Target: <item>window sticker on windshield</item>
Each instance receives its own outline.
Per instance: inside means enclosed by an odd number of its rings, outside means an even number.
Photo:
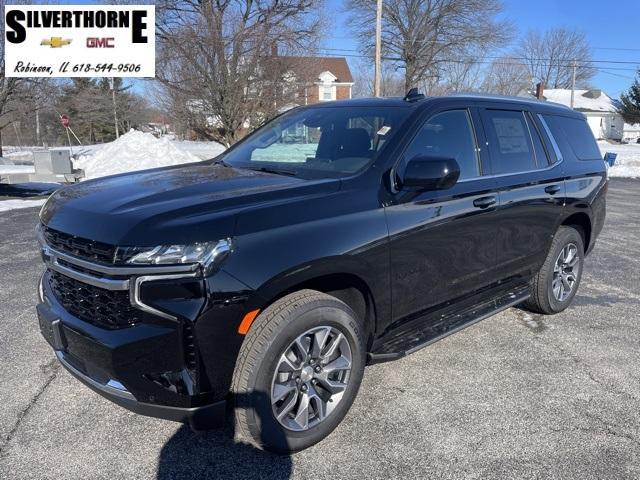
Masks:
[[[391,129],[391,127],[389,126],[383,126],[378,130],[377,134],[380,135],[386,135]]]

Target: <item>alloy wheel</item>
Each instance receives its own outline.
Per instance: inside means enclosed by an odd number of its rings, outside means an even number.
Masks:
[[[341,400],[348,385],[352,362],[352,354],[348,339],[335,327],[321,326],[309,330],[299,336],[287,347],[277,363],[271,386],[271,399],[273,414],[280,424],[289,430],[298,431],[308,430],[325,420],[335,409]]]
[[[562,249],[557,258],[554,267],[552,284],[552,288],[555,299],[561,302],[565,301],[572,293],[576,286],[580,266],[579,261],[578,247],[574,243],[569,243]]]

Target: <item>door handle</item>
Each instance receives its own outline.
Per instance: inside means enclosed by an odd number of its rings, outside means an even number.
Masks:
[[[476,207],[483,208],[483,209],[495,204],[496,202],[496,197],[494,196],[484,196],[486,197],[482,197],[475,199],[472,204]]]
[[[559,185],[551,185],[549,186],[548,186],[544,189],[547,194],[553,195],[559,192],[560,192],[561,188]]]

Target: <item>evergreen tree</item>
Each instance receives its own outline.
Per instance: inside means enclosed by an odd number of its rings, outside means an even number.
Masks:
[[[627,93],[621,95],[621,101],[622,105],[620,112],[626,122],[631,124],[640,123],[640,69],[633,84],[629,89]]]
[[[62,94],[58,106],[59,113],[66,113],[71,118],[71,126],[76,134],[84,144],[99,143],[113,140],[115,137],[113,124],[110,109],[109,97],[103,94],[98,83],[93,78],[73,78],[71,82],[64,85],[62,89]],[[65,134],[61,128],[61,137]]]
[[[74,78],[62,86],[62,94],[57,103],[57,110],[70,116],[72,129],[84,144],[101,143],[115,140],[114,110],[113,99],[109,78],[94,79],[90,78]],[[131,87],[124,84],[122,78],[114,78],[114,87],[118,121],[120,134],[126,133],[130,128],[140,127],[148,121],[148,108],[144,99],[128,91]],[[66,137],[64,130],[60,127],[60,142],[65,143]]]

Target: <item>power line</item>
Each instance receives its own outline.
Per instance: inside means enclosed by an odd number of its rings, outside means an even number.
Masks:
[[[607,70],[601,69],[597,70],[601,73],[603,73],[620,78],[628,79],[630,80],[634,80],[634,77],[629,76],[625,75],[618,74],[616,73],[610,72]]]
[[[511,66],[515,63],[506,60],[520,60],[512,57],[488,57],[480,57],[479,59],[449,60],[442,61],[441,63],[474,64],[496,65]],[[578,68],[594,70],[600,70],[604,69],[621,71],[636,72],[636,68],[611,67],[605,66],[598,67],[585,64],[578,64]],[[372,56],[361,54],[333,53],[323,53],[321,54],[330,57],[340,57],[355,58],[372,59]],[[571,67],[573,62],[567,61],[552,63],[541,63],[537,66],[544,67]],[[381,59],[391,61],[404,61],[399,57],[395,57],[383,56]],[[551,62],[554,60],[548,59],[533,59],[536,61],[544,61]],[[330,50],[328,49],[319,49],[322,50]]]
[[[620,51],[636,51],[640,52],[640,48],[631,48],[611,47],[595,47],[592,49],[597,50],[601,50]]]
[[[505,55],[501,56],[488,56],[478,57],[487,60],[517,60],[525,62],[526,61],[532,62],[533,61],[537,62],[541,61],[552,62],[556,62],[556,60],[548,58],[532,58]],[[582,62],[586,65],[592,63],[615,64],[640,65],[640,61],[631,61],[611,60],[598,59],[594,60],[590,60]],[[348,52],[361,52],[360,50],[356,49],[336,48],[322,47],[318,50],[325,51]],[[557,66],[564,66],[565,62],[568,67],[572,65],[573,60],[557,60]],[[368,55],[360,54],[363,58],[368,58]],[[555,63],[550,65],[555,66]]]

